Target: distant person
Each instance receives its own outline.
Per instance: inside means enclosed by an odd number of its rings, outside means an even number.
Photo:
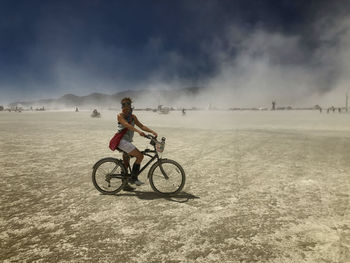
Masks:
[[[185,115],[186,113],[185,108],[183,108],[182,111],[182,115]]]
[[[91,115],[91,117],[101,117],[101,114],[96,110],[98,109],[94,109]]]
[[[274,100],[272,103],[272,109],[270,110],[275,110],[276,104],[276,102]]]
[[[118,148],[123,151],[123,162],[126,168],[130,167],[129,166],[129,155],[136,157],[136,160],[133,165],[131,173],[131,178],[130,183],[139,186],[145,184],[138,179],[137,175],[140,169],[140,165],[144,157],[142,153],[132,144],[134,133],[135,132],[139,133],[140,136],[145,136],[144,131],[152,133],[157,138],[157,133],[151,129],[142,124],[134,114],[132,114],[132,99],[127,97],[126,97],[121,100],[121,104],[122,112],[117,115],[118,125],[118,133],[121,133],[124,128],[127,128],[127,130],[120,141]],[[133,190],[128,184],[123,190]],[[135,124],[141,129],[141,130],[135,128]]]

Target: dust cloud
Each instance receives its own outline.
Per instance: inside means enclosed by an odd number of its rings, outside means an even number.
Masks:
[[[270,106],[272,101],[277,101],[278,105],[297,107],[310,107],[318,104],[325,108],[333,105],[344,106],[346,93],[349,93],[349,68],[350,54],[349,17],[327,17],[316,21],[304,34],[284,34],[280,32],[270,32],[262,28],[247,32],[233,25],[227,29],[226,34],[210,45],[205,47],[205,53],[212,58],[216,67],[216,74],[202,80],[198,80],[195,84],[206,88],[197,96],[188,98],[183,97],[177,99],[172,103],[179,104],[206,107],[210,104],[220,108],[239,107],[265,107]],[[307,47],[306,33],[317,35],[317,45],[312,49]],[[149,86],[170,88],[185,86],[177,83],[160,84],[152,81]]]
[[[269,107],[274,100],[280,106],[311,107],[318,104],[324,107],[334,106],[339,107],[345,105],[345,94],[349,92],[350,30],[349,15],[340,12],[325,7],[310,18],[310,22],[291,32],[285,32],[279,28],[271,29],[258,25],[249,29],[233,23],[225,26],[220,34],[211,40],[197,44],[202,56],[207,58],[207,62],[211,69],[207,73],[191,76],[190,72],[200,72],[204,65],[198,64],[175,50],[164,50],[162,38],[150,37],[143,50],[147,55],[142,63],[135,55],[118,48],[108,47],[99,42],[93,43],[82,56],[82,60],[75,61],[66,56],[52,61],[50,71],[54,78],[44,86],[33,82],[23,83],[23,93],[15,95],[11,93],[12,88],[8,87],[6,92],[2,92],[2,96],[18,100],[56,98],[68,93],[84,96],[94,92],[108,94],[124,91],[143,91],[137,100],[139,107],[155,107],[160,104],[176,107],[199,107],[204,109],[211,105],[216,108],[245,107]],[[178,91],[188,87],[201,87],[200,92],[193,94],[182,93]],[[107,104],[109,108],[118,102],[106,101],[104,103],[91,105],[96,107]],[[159,65],[146,71],[148,63],[154,64],[157,60]],[[165,96],[164,91],[179,92],[174,96]],[[51,42],[42,44],[48,48],[52,45],[57,49]],[[182,76],[186,68],[188,76]],[[65,107],[58,103],[55,108]],[[117,55],[118,60],[113,59]]]

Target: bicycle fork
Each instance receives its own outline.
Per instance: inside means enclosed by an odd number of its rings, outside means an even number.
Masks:
[[[165,179],[168,180],[169,178],[166,173],[164,169],[163,168],[162,164],[160,160],[158,160],[160,169]]]

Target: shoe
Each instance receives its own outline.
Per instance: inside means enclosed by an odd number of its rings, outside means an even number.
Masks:
[[[135,189],[136,188],[132,187],[128,184],[126,184],[123,189],[123,191],[134,191]]]
[[[127,185],[121,190],[131,192],[135,190],[135,188],[130,186],[131,185]]]
[[[146,184],[138,179],[137,178],[134,182],[137,186],[142,186],[140,185]]]
[[[128,183],[131,184],[135,184],[135,182],[137,179],[131,177],[130,179],[129,177]]]

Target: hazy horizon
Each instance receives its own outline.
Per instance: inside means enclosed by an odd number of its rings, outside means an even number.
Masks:
[[[184,93],[175,98],[164,97],[161,92],[166,90],[159,91],[151,90],[137,90],[141,94],[134,98],[133,97],[134,103],[133,104],[135,108],[155,108],[159,105],[178,108],[190,108],[195,107],[203,109],[210,109],[249,108],[266,108],[270,109],[273,101],[276,103],[276,107],[286,107],[290,106],[294,108],[312,107],[319,104],[322,108],[327,108],[332,106],[339,107],[346,107],[346,98],[345,94],[340,94],[339,98],[335,98],[334,102],[324,100],[304,101],[291,103],[287,100],[280,101],[273,98],[269,101],[265,99],[258,105],[259,101],[233,101],[227,94],[217,94],[209,89],[202,88],[198,94],[191,95],[187,95]],[[7,107],[12,103],[17,103],[25,109],[30,107],[29,106],[21,105],[21,103],[31,103],[31,106],[36,107],[40,107],[44,106],[49,109],[71,110],[72,107],[80,107],[83,109],[94,107],[101,109],[114,108],[119,108],[119,101],[112,98],[112,93],[97,93],[111,97],[110,99],[104,100],[98,99],[98,102],[88,101],[81,105],[76,104],[69,106],[66,104],[59,103],[57,100],[62,98],[66,95],[74,95],[80,98],[95,94],[94,93],[78,95],[71,93],[69,94],[64,94],[59,97],[44,98],[43,100],[54,100],[54,102],[40,102],[40,100],[35,100],[13,101],[2,106]],[[136,90],[126,90],[121,92],[135,92]],[[228,96],[226,99],[224,95]]]

